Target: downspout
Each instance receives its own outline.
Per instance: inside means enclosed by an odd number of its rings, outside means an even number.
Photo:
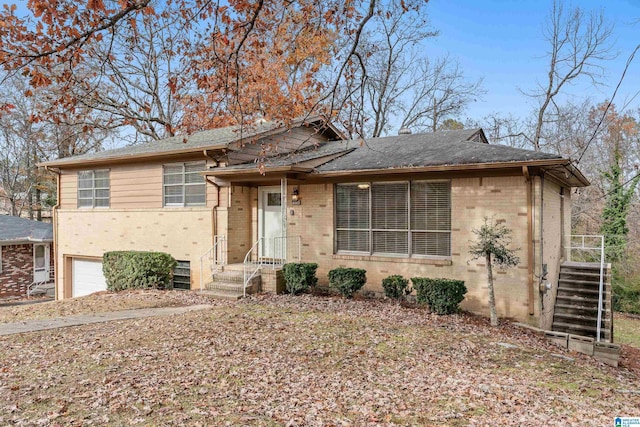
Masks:
[[[53,236],[54,258],[53,256],[54,274],[54,297],[57,302],[58,298],[58,277],[59,273],[58,264],[58,248],[57,243],[58,237],[58,222],[57,211],[60,205],[60,201],[61,187],[60,179],[61,171],[59,170],[52,169],[45,165],[45,170],[52,172],[56,174],[56,204],[52,208]]]
[[[523,166],[523,175],[525,176],[526,186],[527,212],[527,263],[528,273],[527,277],[528,297],[528,307],[529,315],[534,315],[534,254],[533,231],[533,205],[532,201],[533,193],[533,180],[532,180],[527,166]]]
[[[561,229],[560,253],[560,257],[561,263],[565,258],[565,240],[566,236],[565,223],[565,187],[561,185],[560,190],[560,221],[561,225],[560,229]]]
[[[545,172],[543,171],[540,177],[540,229],[539,233],[540,235],[540,273],[539,286],[543,283],[546,278],[546,270],[544,260],[544,238],[543,234],[544,226],[544,194]],[[544,295],[541,291],[539,293],[541,312],[542,313],[544,309]]]

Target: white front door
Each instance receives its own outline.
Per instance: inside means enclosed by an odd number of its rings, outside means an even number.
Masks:
[[[284,239],[275,239],[283,236],[283,223],[282,200],[281,187],[276,187],[259,187],[259,206],[258,219],[259,237],[263,238],[260,248],[260,256],[270,258],[282,258]]]
[[[34,264],[34,282],[45,282],[49,281],[49,268],[50,262],[49,257],[50,257],[48,244],[34,244],[33,252]]]

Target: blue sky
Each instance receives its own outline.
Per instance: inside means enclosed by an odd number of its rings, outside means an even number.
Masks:
[[[440,37],[427,41],[426,50],[436,56],[449,52],[451,56],[458,59],[466,75],[471,79],[483,78],[487,92],[482,99],[469,107],[463,116],[477,120],[492,112],[511,113],[520,117],[531,111],[533,101],[522,95],[518,88],[526,91],[534,87],[536,80],[544,79],[546,71],[546,60],[543,56],[546,51],[542,30],[551,6],[551,0],[540,1],[498,0],[430,0],[428,8],[432,26],[440,32]],[[640,0],[610,0],[604,1],[584,0],[572,3],[587,11],[603,9],[606,18],[615,24],[615,45],[618,58],[605,64],[606,68],[605,86],[598,89],[584,83],[567,89],[567,95],[579,97],[589,96],[595,102],[600,102],[610,97],[630,54],[640,42]],[[616,105],[620,106],[640,90],[640,51],[627,73],[626,78],[615,100]],[[640,94],[628,107],[637,109],[640,105]]]

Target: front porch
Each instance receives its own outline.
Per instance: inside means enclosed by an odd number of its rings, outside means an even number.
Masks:
[[[279,294],[284,291],[285,285],[282,267],[288,262],[301,262],[301,236],[279,236],[270,238],[260,237],[246,254],[242,263],[226,263],[228,253],[226,236],[216,236],[212,249],[202,256],[200,261],[202,274],[201,276],[200,291],[220,298],[231,299],[238,299],[249,294],[263,292]]]

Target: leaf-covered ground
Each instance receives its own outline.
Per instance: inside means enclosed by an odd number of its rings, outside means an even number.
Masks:
[[[66,316],[132,309],[180,306],[203,303],[208,305],[213,299],[196,293],[179,291],[135,290],[116,293],[104,292],[89,295],[84,297],[55,301],[39,302],[32,304],[13,305],[14,301],[8,301],[6,305],[0,304],[0,323],[9,323],[27,320],[35,320]]]
[[[610,368],[582,355],[568,353],[521,329],[508,325],[490,329],[485,319],[467,315],[435,316],[425,310],[404,308],[381,301],[347,301],[335,298],[277,296],[253,298],[238,302],[216,302],[213,309],[183,315],[107,323],[0,338],[0,425],[310,425],[492,425],[612,425],[614,416],[639,414],[640,402],[640,377],[625,368]],[[557,356],[571,356],[573,361]]]

